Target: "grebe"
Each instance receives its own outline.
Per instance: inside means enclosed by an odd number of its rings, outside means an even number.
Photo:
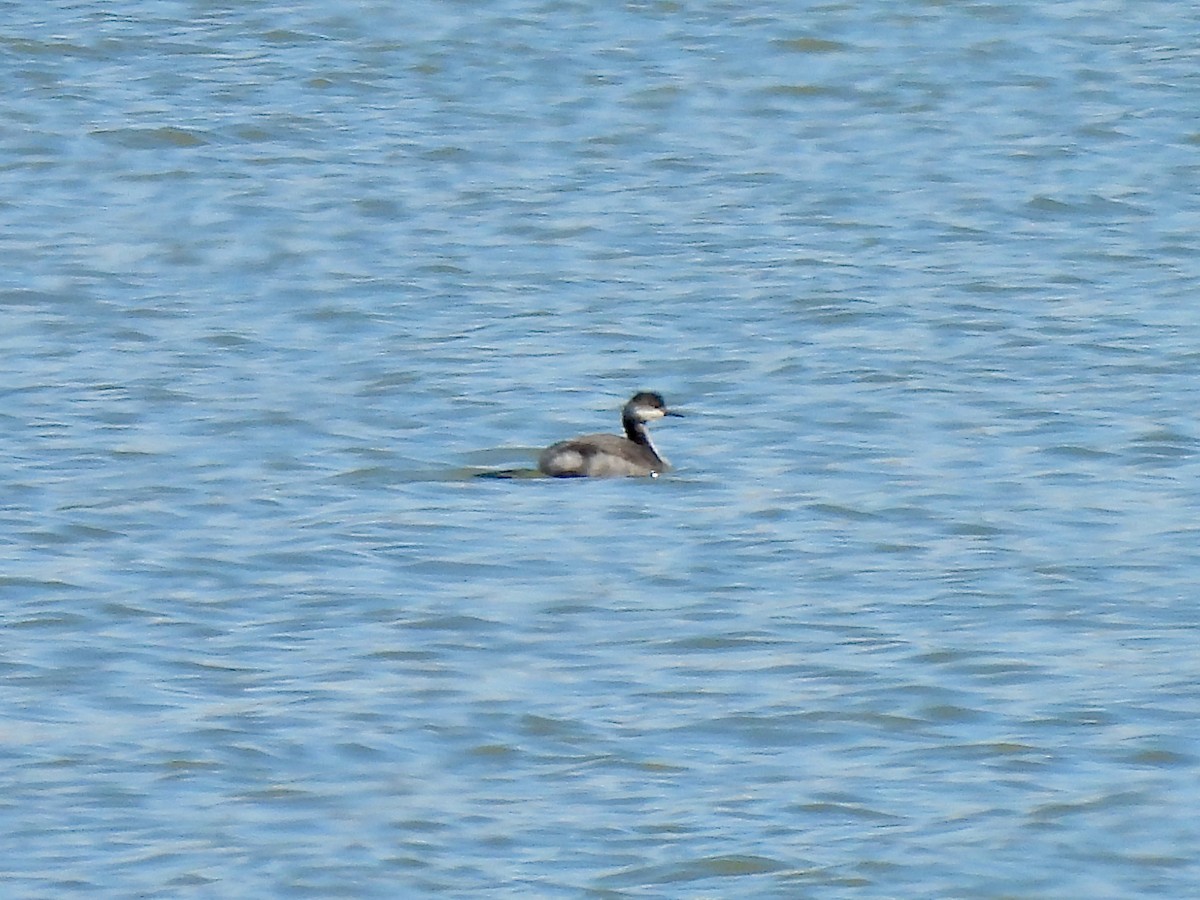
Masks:
[[[544,450],[539,456],[539,468],[544,474],[556,477],[655,476],[670,468],[669,464],[656,450],[649,437],[646,423],[668,416],[679,416],[683,414],[667,409],[660,394],[640,391],[626,403],[622,411],[622,421],[626,437],[607,434],[592,434],[557,443]]]

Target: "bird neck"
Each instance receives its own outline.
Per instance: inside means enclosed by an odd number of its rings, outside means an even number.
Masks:
[[[622,421],[625,433],[629,440],[644,446],[650,443],[648,432],[644,422],[633,416],[627,415],[622,417]]]
[[[623,421],[624,431],[629,440],[645,448],[661,463],[663,460],[651,440],[645,423],[631,416],[624,416]]]

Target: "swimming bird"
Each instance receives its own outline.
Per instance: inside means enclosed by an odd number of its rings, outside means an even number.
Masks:
[[[592,434],[560,442],[545,449],[539,456],[539,468],[544,474],[556,477],[656,476],[670,468],[668,462],[656,450],[649,437],[646,423],[668,416],[679,416],[683,414],[668,409],[660,394],[652,392],[638,392],[626,403],[622,411],[622,422],[626,437],[608,434]]]

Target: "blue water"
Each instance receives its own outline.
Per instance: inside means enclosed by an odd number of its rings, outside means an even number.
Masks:
[[[380,3],[0,3],[0,466],[0,878],[18,897],[1186,897],[1200,894],[1200,660],[1196,608],[1200,569],[1200,123],[1200,11],[1186,3]],[[532,466],[538,448],[573,434],[616,428],[620,403],[638,389],[658,390],[689,415],[654,429],[676,470],[657,480],[479,479],[478,472]]]

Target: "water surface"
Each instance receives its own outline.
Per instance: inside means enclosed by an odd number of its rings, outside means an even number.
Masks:
[[[1196,620],[1200,322],[1196,12],[1189,4],[426,3],[2,4],[0,130],[0,436],[1,544],[0,873],[19,896],[1056,897],[1190,896],[1199,892]],[[538,448],[569,435],[618,427],[619,405],[637,389],[657,389],[689,415],[654,432],[677,470],[660,480],[477,479],[477,471],[533,465]]]

